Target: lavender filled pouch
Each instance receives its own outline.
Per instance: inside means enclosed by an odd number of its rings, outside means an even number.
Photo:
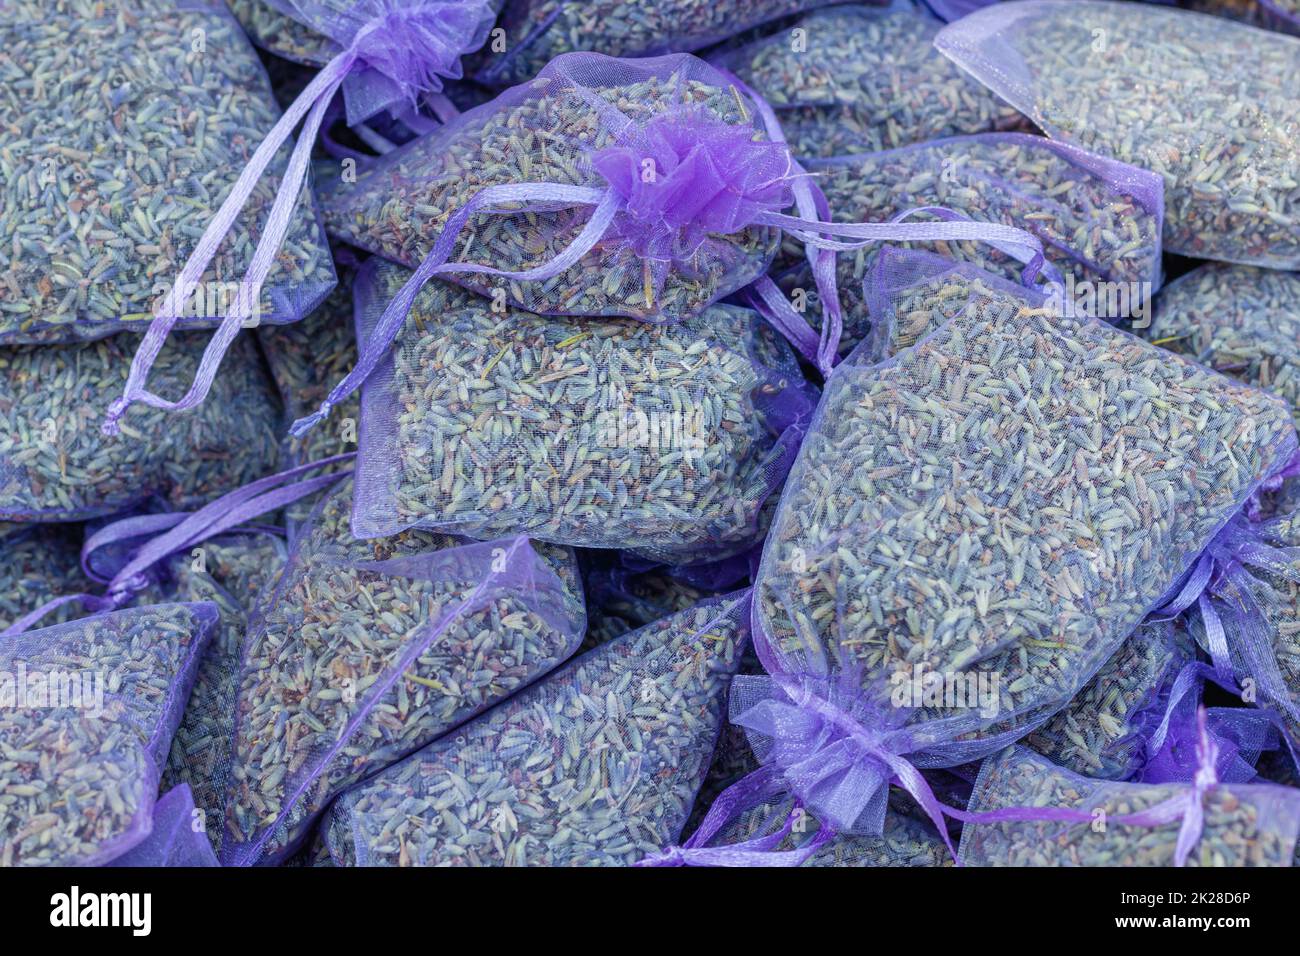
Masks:
[[[961,863],[974,866],[1168,866],[1175,863],[1197,866],[1291,866],[1300,824],[1300,792],[1271,784],[1218,784],[1211,779],[1191,784],[1144,785],[1086,779],[1022,748],[1014,747],[984,762],[969,809],[973,813],[996,812],[1005,808],[1045,810],[1042,820],[965,823],[960,848]],[[1052,820],[1053,811],[1063,811],[1062,819]],[[1189,828],[1188,818],[1200,823]]]
[[[933,38],[943,24],[910,5],[896,3],[887,8],[853,5],[836,6],[811,13],[778,33],[710,57],[710,63],[730,71],[765,98],[774,110],[793,153],[803,159],[875,152],[956,135],[1029,128],[1028,120],[942,57],[933,47]]]
[[[765,771],[833,832],[879,833],[887,781],[895,777],[942,827],[940,809],[915,768],[953,766],[984,756],[1027,734],[1067,705],[1145,616],[1173,599],[1214,537],[1293,456],[1297,445],[1289,413],[1279,400],[1161,351],[1097,320],[1062,315],[1045,296],[1005,285],[969,266],[899,269],[896,296],[965,283],[968,301],[946,322],[878,366],[849,359],[832,376],[782,497],[755,586],[754,643],[768,676],[736,680],[731,720],[745,728]]]
[[[791,350],[754,311],[717,305],[698,317],[665,326],[622,320],[584,321],[493,311],[489,302],[445,283],[433,283],[420,295],[397,344],[365,385],[352,532],[366,539],[416,526],[484,538],[519,533],[560,544],[631,549],[654,558],[719,557],[745,550],[762,538],[758,514],[785,474],[814,400]],[[409,273],[386,262],[358,278],[358,339],[364,341]]]
[[[577,649],[586,623],[580,582],[571,551],[533,545],[524,537],[478,544],[424,531],[368,541],[353,540],[346,526],[353,487],[348,479],[320,503],[293,543],[287,564],[273,593],[261,605],[244,644],[238,683],[233,769],[227,797],[220,857],[225,866],[281,863],[300,848],[327,803],[349,785],[384,768],[555,667]]]
[[[0,129],[5,201],[0,219],[0,283],[0,344],[65,343],[99,338],[125,330],[143,331],[201,237],[208,220],[234,186],[245,151],[274,125],[278,114],[261,62],[220,0],[125,0],[119,3],[1,4],[0,111],[9,119]],[[270,265],[258,295],[239,285],[270,209],[287,156],[277,155],[249,200],[247,224],[225,236],[201,274],[191,276],[175,306],[179,328],[215,326],[232,302],[243,297],[249,323],[297,322],[323,299],[335,282],[333,264],[312,201],[304,201],[286,224],[284,256]]]
[[[21,634],[0,637],[0,781],[0,866],[52,866],[93,865],[110,861],[141,842],[150,832],[160,773],[200,657],[217,615],[207,604],[175,604],[117,611]]]
[[[701,49],[756,26],[829,3],[835,0],[725,0],[709,4],[686,0],[504,0],[499,34],[473,61],[473,77],[480,82],[499,87],[527,82],[535,77],[556,55],[589,50],[616,57],[640,57]]]
[[[341,866],[613,866],[631,864],[678,838],[710,759],[724,715],[726,691],[747,638],[748,592],[708,601],[620,637],[586,653],[537,684],[344,794],[332,807],[323,828],[332,857]]]
[[[116,387],[127,380],[137,335],[123,335],[92,342],[6,348],[0,351],[0,414],[8,424],[0,441],[0,516],[23,521],[75,520],[115,513],[136,506],[155,496],[174,509],[184,509],[275,470],[282,410],[250,335],[237,339],[223,375],[214,384],[214,402],[173,417],[156,408],[143,408],[126,417],[116,438],[102,434],[99,423]],[[156,372],[166,391],[193,375],[202,348],[198,333],[183,333],[161,355]]]
[[[989,133],[928,142],[872,154],[813,160],[808,163],[837,221],[884,220],[911,212],[910,219],[969,219],[1017,226],[1041,238],[1047,261],[1060,271],[1071,299],[1086,305],[1088,313],[1110,321],[1133,322],[1138,328],[1150,321],[1150,300],[1162,282],[1161,233],[1164,214],[1163,184],[1156,174],[1041,137],[1018,133]],[[839,351],[845,355],[868,335],[880,306],[872,303],[865,285],[881,249],[870,247],[838,256],[837,283],[846,321]],[[914,244],[1012,279],[1021,276],[1022,262],[1008,250],[977,241],[944,241]],[[782,284],[814,289],[808,265],[801,265]],[[801,248],[787,244],[780,261],[788,266],[801,256]]]
[[[1300,268],[1300,208],[1297,197],[1300,114],[1300,39],[1253,28],[1220,18],[1154,5],[1083,0],[1029,0],[990,6],[944,28],[934,42],[941,51],[1053,136],[1162,175],[1166,188],[1165,249],[1182,255],[1284,269]]]

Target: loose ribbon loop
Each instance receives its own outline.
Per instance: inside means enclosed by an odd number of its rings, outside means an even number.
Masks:
[[[325,65],[276,123],[245,166],[224,202],[198,241],[164,301],[159,305],[134,358],[123,394],[111,403],[101,429],[108,436],[118,435],[122,418],[134,402],[165,410],[182,411],[199,405],[208,394],[222,359],[245,322],[255,322],[260,310],[261,290],[290,227],[292,215],[308,173],[312,150],[333,97],[360,63],[391,79],[400,90],[429,89],[437,76],[453,76],[460,56],[472,49],[475,36],[480,44],[495,15],[485,0],[438,0],[398,10],[384,8],[374,20],[358,28],[349,46]],[[235,298],[206,347],[192,384],[179,400],[166,399],[146,389],[149,374],[166,341],[260,179],[303,118],[306,122],[291,154],[265,224]]]
[[[822,818],[815,839],[796,851],[772,852],[790,834],[792,820],[802,809],[802,801],[798,801],[780,831],[729,846],[707,846],[726,826],[735,821],[745,809],[790,792],[787,770],[767,763],[720,794],[693,836],[681,846],[669,847],[643,860],[641,866],[695,865],[708,866],[798,866],[839,833],[835,826]],[[803,685],[780,676],[772,679],[797,708],[808,710],[831,723],[859,748],[859,758],[882,763],[892,772],[891,782],[906,791],[932,820],[954,860],[961,866],[944,818],[977,825],[1010,822],[1043,822],[1092,823],[1094,813],[1062,807],[1009,807],[974,813],[941,803],[919,770],[902,756],[892,753],[879,737]],[[1218,782],[1215,766],[1219,751],[1207,732],[1205,709],[1198,711],[1197,771],[1192,787],[1141,812],[1108,817],[1111,824],[1151,827],[1181,821],[1175,852],[1175,865],[1182,867],[1204,832],[1204,797]]]
[[[150,585],[148,571],[164,559],[229,530],[243,526],[257,516],[277,510],[328,487],[352,472],[350,468],[307,479],[292,481],[309,472],[354,458],[356,453],[346,453],[294,468],[250,483],[213,501],[198,511],[133,517],[120,520],[101,529],[85,541],[81,555],[82,566],[91,578],[106,585],[104,596],[82,593],[54,598],[16,621],[0,635],[6,637],[23,633],[52,611],[74,601],[80,601],[86,610],[96,613],[121,608],[137,593]],[[105,547],[155,534],[107,581],[95,568],[91,559],[94,553]]]
[[[1300,721],[1300,711],[1281,673],[1273,646],[1274,628],[1269,619],[1283,612],[1275,607],[1280,599],[1273,588],[1250,573],[1250,567],[1300,585],[1300,547],[1277,547],[1268,540],[1275,522],[1252,520],[1249,512],[1234,516],[1202,554],[1178,593],[1156,613],[1175,617],[1195,607],[1203,626],[1206,648],[1211,658],[1218,684],[1235,687],[1234,650],[1241,665],[1256,680],[1266,697],[1294,720]],[[1287,470],[1296,466],[1293,458]]]
[[[328,415],[330,411],[364,383],[388,353],[423,286],[436,275],[475,274],[520,281],[544,281],[570,268],[605,238],[626,208],[626,198],[614,187],[565,186],[552,183],[523,183],[484,187],[448,220],[428,254],[387,306],[366,341],[360,344],[358,362],[349,374],[332,389],[321,408],[291,425],[291,435],[301,437]],[[523,210],[551,211],[575,205],[589,205],[595,208],[581,231],[563,250],[545,264],[525,270],[505,270],[478,264],[448,262],[460,235],[471,217],[479,213],[517,215]],[[1041,256],[1040,240],[1025,231],[999,224],[968,221],[948,222],[839,224],[770,212],[763,212],[737,226],[762,225],[779,227],[802,239],[807,247],[830,250],[856,249],[883,240],[914,241],[965,239],[986,241],[1033,250],[1029,257]],[[828,372],[839,340],[833,329],[820,339],[815,354],[818,365]],[[812,350],[809,340],[798,328],[803,319],[778,324],[778,329],[790,334],[796,347],[806,355]],[[771,288],[759,281],[758,295],[772,296]],[[850,237],[851,243],[826,238],[822,235]]]

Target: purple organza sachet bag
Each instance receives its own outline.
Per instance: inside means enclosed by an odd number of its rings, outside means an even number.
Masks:
[[[51,866],[94,865],[111,861],[144,840],[149,833],[162,769],[203,650],[218,616],[212,604],[161,605],[110,612],[25,633],[0,636],[0,824],[0,866]]]
[[[403,761],[352,788],[335,802],[322,826],[332,858],[340,866],[614,866],[631,864],[679,838],[709,764],[723,719],[727,690],[747,640],[750,596],[748,591],[708,600],[601,645]]]
[[[292,544],[288,562],[273,593],[262,602],[244,641],[238,682],[232,769],[227,795],[220,858],[225,866],[282,863],[302,846],[321,811],[344,788],[406,756],[452,727],[536,679],[569,657],[581,642],[586,617],[575,557],[568,549],[532,544],[524,536],[475,544],[434,532],[413,531],[386,538],[358,542],[348,530],[352,483],[346,478],[318,507]]]
[[[213,402],[175,416],[149,406],[135,410],[123,420],[123,435],[113,439],[100,433],[99,422],[116,388],[128,380],[133,352],[141,337],[128,333],[90,342],[6,348],[0,355],[0,403],[9,428],[0,450],[0,518],[24,521],[68,521],[115,514],[157,497],[173,508],[186,509],[275,470],[283,410],[250,334],[237,339],[213,388]],[[185,332],[174,338],[160,356],[154,371],[158,386],[170,393],[196,373],[203,352],[202,332]]]
[[[732,72],[769,102],[795,155],[803,159],[880,151],[945,137],[1003,130],[1031,130],[1027,119],[943,57],[933,46],[933,38],[943,24],[905,0],[886,7],[846,4],[816,10],[774,34],[708,56],[711,63]]]
[[[364,386],[352,533],[367,539],[417,527],[487,538],[522,533],[561,545],[632,549],[655,560],[720,558],[752,548],[766,530],[760,514],[789,467],[817,397],[785,342],[753,310],[721,305],[667,327],[624,320],[575,320],[492,310],[490,301],[437,281],[423,290],[396,345]],[[364,269],[357,286],[358,339],[364,342],[410,273],[390,263]]]
[[[261,62],[221,0],[122,0],[114,4],[19,2],[0,3],[0,44],[7,52],[6,82],[0,85],[0,151],[6,158],[6,214],[0,222],[0,271],[6,278],[0,321],[0,344],[66,343],[100,338],[126,330],[144,331],[189,256],[199,245],[207,222],[234,188],[248,140],[256,141],[274,126],[278,113]],[[285,154],[267,156],[267,175],[247,197],[246,221],[214,247],[202,270],[192,274],[174,304],[178,328],[211,328],[238,299],[254,321],[272,324],[297,322],[323,299],[335,282],[332,260],[312,201],[304,201],[284,222],[283,246],[287,260],[270,263],[257,290],[239,287],[287,166]]]
[[[886,220],[911,211],[913,220],[990,220],[1022,228],[1042,239],[1046,260],[1060,271],[1068,295],[1100,319],[1142,326],[1151,321],[1151,300],[1162,283],[1161,240],[1164,212],[1164,182],[1155,173],[1038,136],[1011,132],[950,137],[869,154],[836,156],[807,162],[837,221]],[[837,287],[845,317],[839,352],[846,355],[869,335],[883,303],[874,303],[865,287],[880,253],[877,248],[865,248],[837,259]],[[1019,278],[1021,262],[1004,248],[975,241],[942,241],[912,244],[1013,279]],[[791,271],[780,279],[781,288],[814,288],[808,264],[793,267],[803,250],[787,240],[776,268]]]
[[[686,0],[504,0],[499,32],[471,62],[473,79],[490,86],[503,87],[530,81],[558,55],[587,50],[615,57],[641,57],[701,49],[763,24],[830,3],[836,0],[723,0],[705,5]]]
[[[1300,39],[1215,17],[1154,4],[1071,0],[1026,0],[994,4],[946,26],[934,41],[938,49],[1028,117],[1052,137],[1154,172],[1165,178],[1165,248],[1181,255],[1281,269],[1300,268],[1300,204],[1293,184],[1300,123]]]
[[[1046,819],[968,822],[963,827],[959,858],[964,865],[979,866],[1168,866],[1177,862],[1198,866],[1291,866],[1300,825],[1300,794],[1293,788],[1267,784],[1221,784],[1209,773],[1192,783],[1148,785],[1089,779],[1054,765],[1044,757],[1018,746],[985,760],[968,811],[995,814],[1004,808],[1044,808]],[[1199,821],[1193,828],[1187,825],[1188,818]]]
[[[763,775],[737,788],[792,795],[832,833],[879,833],[891,779],[910,792],[942,829],[942,811],[916,768],[954,766],[994,752],[1033,730],[1068,703],[1150,611],[1163,607],[1180,591],[1213,536],[1296,454],[1296,436],[1283,403],[1092,319],[1063,314],[1059,299],[1012,286],[974,268],[917,253],[895,252],[877,268],[877,282],[899,302],[950,294],[954,284],[967,286],[966,302],[946,322],[878,366],[850,359],[834,372],[790,476],[755,585],[754,636],[766,677],[736,679],[731,720],[747,729]]]
[[[215,867],[219,865],[206,835],[206,815],[195,807],[193,796],[187,784],[181,784],[160,797],[154,807],[151,831],[145,839],[123,855],[112,860],[108,865],[116,867]]]

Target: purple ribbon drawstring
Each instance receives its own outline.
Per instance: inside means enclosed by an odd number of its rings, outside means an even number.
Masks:
[[[834,252],[805,244],[805,256],[812,270],[815,286],[818,290],[823,316],[822,330],[814,353],[806,356],[826,377],[838,361],[838,351],[843,332],[843,314],[837,286],[836,256]],[[794,157],[775,112],[763,96],[726,69],[714,66],[718,71],[751,100],[770,140],[786,147],[789,163],[796,174],[791,182],[791,189],[799,215],[806,220],[830,221],[831,215],[825,194]],[[781,297],[788,310],[777,307],[778,313],[786,319],[798,313]],[[789,324],[777,319],[776,328],[781,329]],[[772,304],[765,294],[761,300]],[[795,339],[790,340],[802,349]],[[800,320],[799,325],[807,325]]]
[[[1277,593],[1250,573],[1249,566],[1300,584],[1300,548],[1277,548],[1266,540],[1271,522],[1251,520],[1247,513],[1234,516],[1205,550],[1175,597],[1156,612],[1173,618],[1195,606],[1203,624],[1206,647],[1213,664],[1216,682],[1226,687],[1235,687],[1235,668],[1232,662],[1232,649],[1236,649],[1245,666],[1269,699],[1295,720],[1300,721],[1300,710],[1280,672],[1271,638],[1270,613],[1256,598],[1262,596],[1268,604]],[[1226,616],[1234,637],[1230,646]]]
[[[86,540],[81,553],[82,566],[91,578],[106,585],[104,596],[81,593],[54,598],[11,624],[0,636],[7,637],[23,633],[56,608],[78,600],[87,610],[96,613],[118,609],[150,584],[146,571],[164,559],[241,525],[262,514],[277,510],[327,487],[350,474],[351,468],[285,484],[305,473],[354,458],[356,453],[349,452],[304,465],[255,481],[217,499],[195,512],[137,516],[120,520],[103,528]],[[131,559],[108,580],[92,570],[91,555],[103,547],[153,534],[163,531],[142,545]]]
[[[134,402],[176,412],[194,407],[205,399],[224,355],[245,322],[254,318],[260,306],[261,288],[288,231],[310,164],[311,152],[332,99],[359,63],[376,70],[406,92],[429,89],[440,76],[454,76],[460,55],[473,49],[471,37],[483,36],[495,15],[486,0],[436,0],[400,10],[382,9],[374,19],[359,28],[347,48],[325,65],[278,121],[254,153],[190,255],[163,303],[158,308],[133,360],[123,395],[111,403],[101,430],[108,436],[119,434],[121,418]],[[305,125],[294,147],[235,300],[208,343],[191,386],[179,400],[170,401],[146,389],[149,373],[170,333],[261,177],[303,118]],[[466,36],[445,36],[455,28]]]
[[[349,374],[333,388],[316,412],[294,422],[289,432],[295,437],[302,437],[369,377],[390,349],[421,289],[433,276],[471,273],[524,281],[545,280],[567,269],[600,242],[622,207],[614,190],[553,184],[527,183],[483,188],[448,221],[430,253],[385,308],[371,335],[360,346],[358,362]],[[519,215],[519,207],[499,211],[493,207],[501,204],[539,202],[554,210],[554,202],[590,205],[597,207],[579,235],[556,257],[544,265],[521,271],[502,270],[484,265],[446,262],[468,218],[481,211]],[[750,224],[781,226],[815,247],[850,251],[881,240],[919,241],[953,239],[975,239],[1034,247],[1038,240],[1022,230],[997,224],[970,222],[841,224],[815,221],[766,212]],[[857,241],[843,242],[823,239],[814,232],[851,237]]]
[[[822,822],[813,841],[797,851],[769,852],[791,833],[791,822],[802,807],[797,803],[779,832],[730,846],[710,847],[706,845],[743,810],[785,791],[774,767],[765,766],[738,781],[720,795],[693,836],[680,846],[666,848],[638,862],[642,866],[698,865],[703,866],[798,866],[837,835],[832,826]],[[1181,821],[1174,859],[1174,865],[1182,868],[1204,832],[1204,798],[1218,783],[1216,764],[1219,750],[1207,732],[1206,712],[1203,707],[1198,710],[1197,770],[1191,787],[1143,811],[1107,817],[1109,823],[1128,826],[1153,827]],[[974,813],[941,803],[918,770],[900,756],[888,755],[890,762],[908,770],[894,780],[918,802],[935,823],[956,864],[961,865],[946,829],[945,816],[968,824],[992,824],[1010,822],[1043,822],[1092,823],[1095,813],[1060,807],[1009,807]],[[880,758],[883,752],[873,744],[868,756]],[[841,723],[857,726],[852,720],[841,714]]]

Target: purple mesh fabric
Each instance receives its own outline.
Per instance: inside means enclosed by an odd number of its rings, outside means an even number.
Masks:
[[[61,9],[49,3],[13,5],[0,25],[0,47],[37,51],[30,60],[10,63],[9,81],[0,86],[0,110],[8,120],[0,129],[0,151],[9,156],[6,217],[0,223],[0,246],[10,251],[0,263],[7,277],[0,344],[63,343],[96,339],[126,330],[143,330],[238,175],[246,143],[259,141],[279,116],[264,69],[235,21],[220,0],[122,0],[113,4]],[[313,200],[307,198],[295,211],[285,242],[286,256],[270,270],[257,305],[258,322],[293,323],[311,311],[335,284],[333,265]],[[180,328],[208,328],[217,324],[243,275],[288,159],[285,149],[251,198],[244,223],[222,242],[210,267],[184,301]],[[19,76],[50,78],[34,85],[15,82]],[[189,51],[200,36],[206,53]]]
[[[1126,780],[1140,773],[1153,755],[1148,752],[1149,737],[1161,719],[1170,686],[1185,664],[1195,659],[1195,645],[1186,632],[1173,621],[1161,620],[1139,626],[1062,711],[1025,738],[1024,744],[1062,766],[1087,777]],[[1188,697],[1191,756],[1190,768],[1195,771],[1196,701]]]
[[[1300,127],[1300,40],[1223,19],[1154,4],[1068,0],[1028,0],[995,4],[947,26],[934,41],[938,49],[1026,115],[1051,136],[1158,173],[1166,182],[1165,248],[1187,256],[1283,269],[1300,269],[1300,209],[1292,182]],[[1242,72],[1243,57],[1248,57],[1253,68]]]
[[[124,434],[112,439],[102,434],[98,425],[115,389],[126,381],[138,335],[126,334],[90,342],[8,348],[0,362],[0,405],[7,417],[9,433],[0,456],[0,517],[26,521],[66,521],[102,516],[130,509],[157,495],[172,509],[187,509],[275,470],[283,411],[250,335],[241,333],[214,384],[211,402],[176,416],[154,408],[139,408],[124,419]],[[193,375],[202,354],[202,333],[183,333],[163,350],[154,372],[163,391],[170,392]]]
[[[1207,731],[1214,741],[1217,753],[1215,768],[1217,778],[1226,783],[1245,783],[1257,779],[1256,763],[1263,752],[1279,749],[1278,732],[1269,715],[1257,709],[1241,707],[1213,707],[1207,709]],[[1171,715],[1167,736],[1159,751],[1151,755],[1135,779],[1144,783],[1193,782],[1198,769],[1196,748],[1198,737],[1196,712],[1201,698],[1198,692],[1179,701]]]
[[[323,199],[328,230],[345,241],[414,269],[429,254],[448,221],[483,187],[546,183],[563,192],[552,213],[535,202],[517,216],[480,212],[471,217],[451,261],[512,270],[542,266],[579,236],[595,214],[591,205],[575,206],[565,198],[576,187],[603,190],[610,182],[596,169],[596,156],[611,164],[622,147],[637,146],[646,160],[655,159],[654,176],[708,176],[708,159],[720,154],[693,134],[705,128],[721,143],[744,132],[747,164],[738,170],[753,187],[744,202],[791,204],[787,151],[764,141],[761,122],[730,80],[688,54],[625,62],[589,53],[557,58],[533,82],[507,90],[490,103],[468,111],[435,132],[391,152],[357,174],[355,183],[338,183]],[[765,272],[777,247],[776,230],[753,225],[729,234],[675,233],[684,245],[657,246],[654,258],[641,259],[632,236],[644,233],[646,218],[629,209],[614,217],[613,232],[572,265],[550,278],[515,281],[478,273],[455,273],[448,277],[468,288],[540,314],[629,316],[652,322],[668,322],[698,314],[711,303],[749,284]],[[721,190],[710,205],[695,211],[709,230],[728,225],[739,211]]]
[[[218,615],[210,604],[174,604],[116,611],[0,639],[0,746],[7,756],[0,773],[6,811],[0,814],[0,866],[95,865],[115,859],[149,834],[159,775],[202,654]]]
[[[588,51],[619,57],[644,57],[667,53],[698,50],[727,39],[753,27],[826,4],[836,0],[724,0],[711,4],[699,4],[683,0],[505,0],[500,25],[504,33],[502,44],[489,44],[471,62],[473,79],[497,88],[528,82],[559,54]]]
[[[1173,863],[1182,831],[1178,816],[1159,826],[1139,826],[1113,821],[1115,817],[1151,809],[1175,798],[1190,796],[1190,784],[1153,785],[1091,780],[1054,765],[1044,757],[1023,748],[1013,747],[985,761],[968,809],[974,813],[1010,808],[1070,809],[1093,814],[1092,822],[1018,821],[964,824],[958,859],[966,866],[1168,866]],[[1300,824],[1300,791],[1269,784],[1219,784],[1208,787],[1200,797],[1204,816],[1203,829],[1186,862],[1194,866],[1291,866]]]
[[[947,22],[955,21],[975,11],[994,3],[999,0],[919,0],[923,5],[928,8],[938,17]]]
[[[292,546],[287,566],[273,594],[261,605],[244,644],[238,690],[233,772],[227,797],[220,859],[225,866],[280,863],[298,850],[329,801],[348,785],[398,760],[558,665],[578,647],[586,624],[575,556],[565,549],[531,545],[525,537],[476,544],[429,532],[410,532],[384,539],[357,542],[347,531],[352,482],[345,480],[317,509]]]
[[[1020,114],[933,49],[933,39],[943,24],[905,0],[885,8],[852,4],[819,9],[775,33],[708,56],[710,62],[733,73],[765,99],[774,110],[790,148],[799,158],[830,157],[853,153],[868,153],[951,136],[1032,127]]]
[[[706,601],[595,648],[494,709],[345,793],[333,806],[322,828],[336,864],[365,866],[613,866],[630,864],[678,839],[710,760],[724,716],[726,691],[747,640],[748,591]]]
[[[219,866],[205,832],[206,825],[202,812],[196,809],[191,791],[187,784],[180,784],[159,798],[153,809],[152,826],[147,838],[106,865],[116,867],[212,867]]]
[[[972,287],[965,307],[939,328],[879,366],[861,364],[851,357],[833,375],[788,480],[755,586],[754,642],[769,677],[738,679],[733,686],[732,721],[748,728],[755,753],[816,816],[839,832],[879,831],[885,783],[895,775],[920,792],[914,767],[952,766],[986,755],[1029,732],[1067,704],[1145,616],[1171,599],[1216,533],[1296,451],[1287,408],[1274,398],[1168,354],[1097,320],[1060,315],[1044,296],[999,285],[974,268],[942,263],[928,278],[914,266],[899,269],[898,298],[963,282]],[[1194,431],[1171,405],[1203,401],[1219,410]],[[1121,474],[1105,500],[1087,492],[1088,484]],[[1146,440],[1125,438],[1140,407]]]
[[[521,533],[563,545],[630,549],[652,560],[681,564],[720,559],[753,548],[765,531],[764,508],[787,471],[816,398],[786,343],[755,312],[721,304],[696,317],[666,326],[616,320],[583,321],[492,310],[489,301],[435,281],[420,294],[395,347],[363,387],[353,534],[366,539],[419,526],[484,538]],[[379,314],[410,273],[395,265],[376,262],[357,282],[357,340],[366,341]]]
[[[289,22],[308,29],[290,29],[291,44],[298,47],[299,59],[311,62],[324,55],[327,60],[347,49],[359,47],[361,66],[344,83],[348,125],[357,126],[380,111],[405,104],[414,105],[422,93],[441,91],[443,80],[462,77],[460,57],[482,46],[495,19],[499,0],[260,0],[266,6],[283,16],[268,21],[272,27],[277,23],[287,30]],[[311,33],[319,34],[325,42],[313,47]]]
[[[1300,618],[1300,512],[1290,510],[1258,521],[1239,515],[1216,539],[1211,549],[1220,569],[1209,586],[1207,599],[1212,618],[1208,621],[1204,604],[1190,617],[1189,628],[1199,643],[1214,657],[1221,672],[1231,671],[1251,700],[1277,711],[1294,747],[1300,743],[1300,630],[1295,624]]]

